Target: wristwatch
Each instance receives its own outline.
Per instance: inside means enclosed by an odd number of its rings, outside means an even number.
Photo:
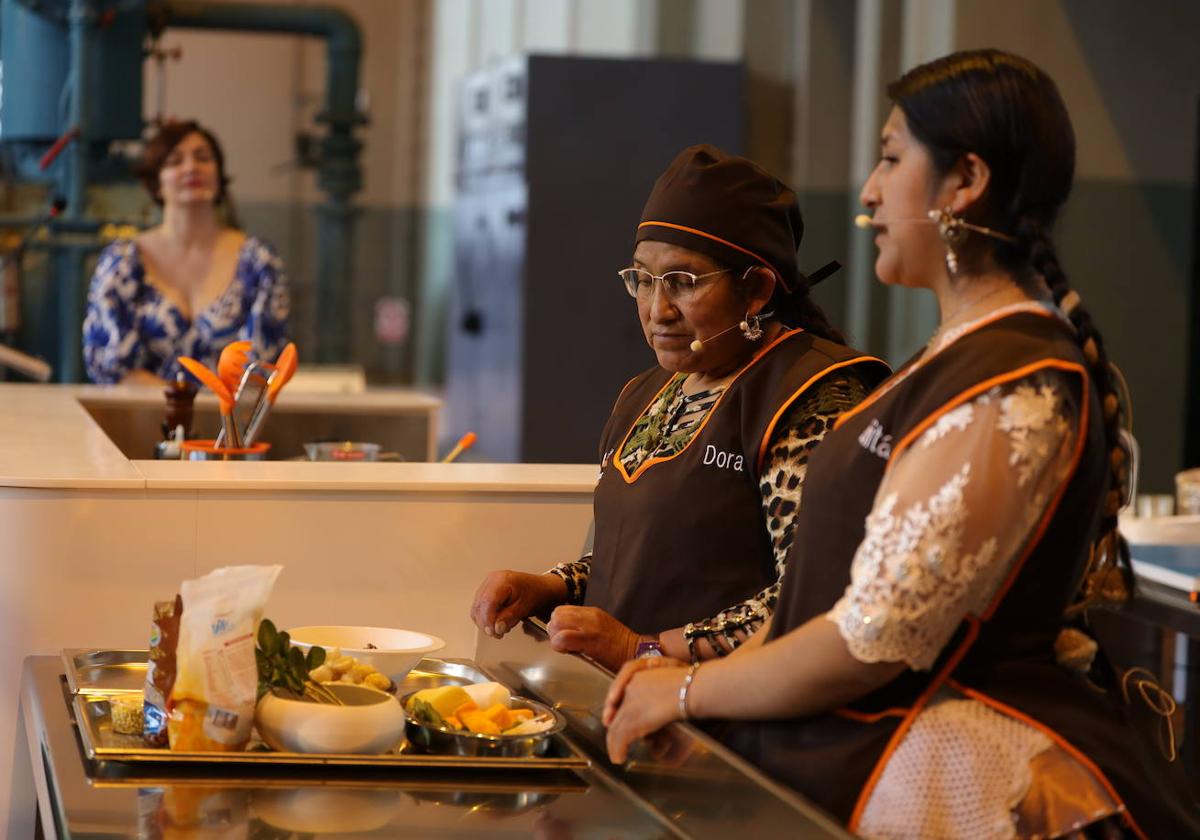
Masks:
[[[653,637],[648,639],[644,639],[639,642],[635,650],[635,659],[649,657],[663,657],[664,655],[662,647],[657,637]]]

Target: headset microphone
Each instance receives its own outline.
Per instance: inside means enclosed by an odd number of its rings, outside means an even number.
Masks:
[[[692,352],[700,352],[704,347],[706,341],[710,342],[723,335],[746,324],[746,322],[742,321],[727,328],[711,336],[705,340],[698,338],[692,341],[689,347]]]
[[[757,341],[762,335],[761,321],[773,317],[774,311],[762,312],[755,315],[749,315],[739,322],[705,339],[698,338],[692,341],[689,347],[692,352],[701,352],[707,342],[710,342],[735,329],[740,329],[747,339],[751,341]]]
[[[1019,243],[1016,237],[988,227],[967,222],[960,217],[954,215],[948,210],[930,210],[927,218],[915,218],[895,219],[885,223],[876,222],[872,216],[865,214],[858,214],[853,221],[858,228],[867,229],[885,227],[889,224],[900,223],[917,223],[932,224],[938,226],[944,237],[953,236],[963,230],[967,230],[1015,245]]]
[[[864,214],[860,214],[855,217],[854,222],[857,227],[863,229],[867,229],[887,226],[883,223],[877,222],[870,215]],[[928,218],[912,218],[908,219],[898,219],[892,220],[888,224],[900,222],[909,222],[916,223],[935,224],[936,220]]]

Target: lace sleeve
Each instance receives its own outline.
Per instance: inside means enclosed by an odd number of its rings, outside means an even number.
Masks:
[[[1043,371],[993,388],[944,414],[889,466],[867,520],[865,534],[852,562],[850,585],[827,617],[836,624],[852,655],[861,662],[904,662],[914,669],[929,669],[966,614],[982,613],[1015,562],[1062,483],[1069,478],[1079,426],[1080,383],[1072,373]]]

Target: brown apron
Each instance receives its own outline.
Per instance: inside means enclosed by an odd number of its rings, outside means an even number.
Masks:
[[[688,445],[673,457],[648,459],[630,476],[621,464],[619,455],[635,423],[673,376],[657,367],[632,380],[621,393],[601,437],[601,475],[594,494],[595,542],[584,605],[602,608],[639,633],[653,633],[707,618],[758,593],[777,579],[772,545],[765,524],[759,475],[768,440],[787,408],[816,382],[836,369],[853,367],[870,389],[889,372],[882,361],[794,329],[765,347],[730,382]]]
[[[930,672],[907,671],[891,683],[837,712],[800,719],[715,725],[714,730],[728,745],[845,821],[852,831],[887,761],[922,708],[942,685],[949,685],[1040,729],[1095,772],[1100,783],[1125,802],[1140,828],[1155,836],[1200,836],[1188,793],[1152,746],[1132,730],[1114,692],[1104,694],[1056,664],[1053,645],[1087,559],[1108,481],[1103,423],[1083,358],[1069,329],[1052,315],[1026,311],[985,322],[891,388],[883,388],[844,416],[810,459],[803,506],[768,642],[829,611],[850,582],[850,564],[864,535],[865,522],[889,462],[943,413],[991,387],[1041,369],[1060,369],[1076,377],[1084,397],[1083,429],[1071,478],[1047,511],[1032,542],[993,602],[981,616],[968,616]]]

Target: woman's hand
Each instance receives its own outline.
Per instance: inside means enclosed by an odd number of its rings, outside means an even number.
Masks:
[[[512,571],[497,571],[489,574],[481,584],[475,595],[470,614],[474,623],[489,636],[501,637],[526,617],[543,612],[566,599],[566,586],[564,581],[556,575],[546,574],[531,574]]]
[[[642,637],[603,610],[594,607],[560,606],[554,610],[548,628],[552,648],[558,652],[580,653],[588,656],[610,670],[616,671],[635,655],[637,646]]]
[[[680,688],[687,673],[688,666],[678,660],[654,657],[635,660],[626,663],[614,681],[606,698],[602,721],[608,727],[607,744],[610,759],[615,763],[621,763],[627,758],[630,745],[635,741],[657,731],[680,717],[678,700]]]

